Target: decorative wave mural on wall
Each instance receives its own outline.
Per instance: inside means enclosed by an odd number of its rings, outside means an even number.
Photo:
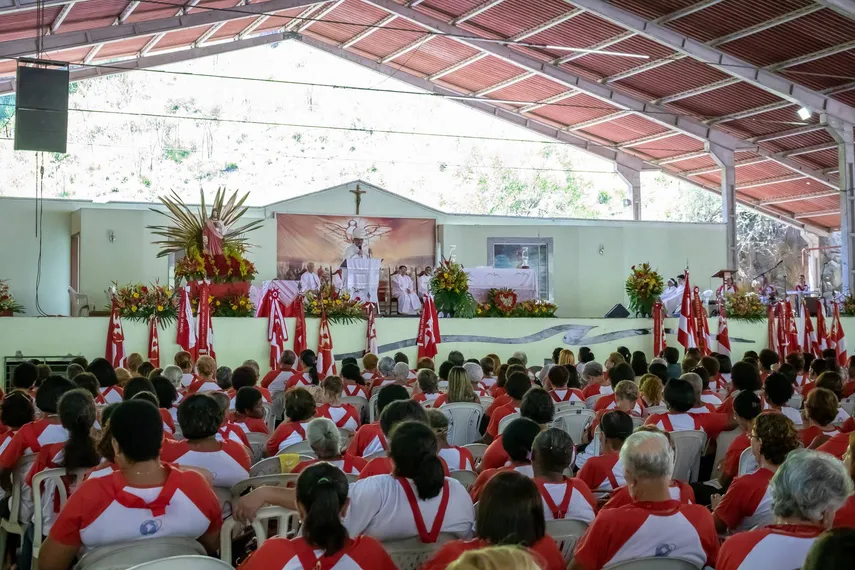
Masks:
[[[611,344],[622,339],[638,336],[651,335],[651,329],[647,328],[630,329],[589,336],[589,332],[599,327],[584,325],[558,325],[524,336],[511,338],[476,335],[442,335],[442,343],[484,343],[508,345],[525,344],[542,341],[561,334],[563,343],[572,346],[589,346],[607,343]],[[416,345],[416,338],[410,338],[378,346],[378,352],[383,353],[395,351]],[[363,352],[355,352],[336,354],[335,358],[339,360],[349,357],[360,358]],[[754,344],[752,340],[731,336],[729,340],[733,343]],[[666,327],[665,333],[675,335],[677,331]]]

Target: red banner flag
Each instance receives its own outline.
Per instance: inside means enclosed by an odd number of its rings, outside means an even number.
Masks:
[[[180,289],[179,298],[179,308],[177,318],[177,335],[176,342],[183,350],[194,354],[196,345],[196,333],[192,308],[189,296],[190,286],[185,286]]]
[[[375,319],[375,309],[374,304],[369,302],[366,306],[367,316],[368,314],[367,323],[367,331],[366,344],[364,354],[368,354],[369,353],[377,355],[377,337]]]
[[[804,352],[812,353],[815,356],[820,356],[820,352],[818,349],[817,336],[812,323],[810,314],[807,306],[803,305],[803,327],[802,342],[801,342]]]
[[[798,352],[802,351],[799,340],[799,335],[797,327],[795,315],[791,304],[789,298],[787,298],[784,304],[785,305],[786,321],[786,329],[788,337],[788,349],[789,353]]]
[[[148,361],[156,368],[160,368],[160,351],[158,334],[157,319],[152,317],[149,324]]]
[[[731,349],[728,331],[728,327],[726,317],[725,303],[719,300],[719,310],[718,327],[717,342],[718,346],[717,353],[730,357]]]
[[[111,364],[115,368],[123,367],[125,363],[124,335],[123,328],[119,312],[117,299],[114,293],[111,303],[111,312],[107,335],[106,344],[105,357]]]
[[[438,315],[433,298],[429,295],[425,295],[423,309],[419,324],[417,338],[418,358],[434,358],[438,352],[437,346],[441,341]]]
[[[779,356],[781,362],[783,362],[788,352],[788,337],[786,329],[786,324],[785,307],[783,302],[780,302],[775,305],[775,312],[777,317],[776,322],[777,343],[775,349]]]
[[[710,347],[711,339],[708,325],[707,314],[701,303],[699,288],[694,286],[694,293],[692,306],[695,319],[696,341],[697,345],[703,356],[707,356],[712,352]]]
[[[293,346],[293,350],[298,357],[298,370],[302,368],[299,358],[300,354],[307,349],[306,330],[306,326],[303,301],[303,297],[299,295],[293,300],[291,308],[292,313],[295,317],[295,333]]]
[[[826,323],[825,320],[825,306],[824,299],[820,298],[817,311],[816,326],[816,356],[820,357],[823,350],[830,348]]]
[[[685,286],[682,299],[680,319],[679,318],[678,343],[686,349],[697,347],[697,336],[695,328],[695,321],[692,308],[691,293],[691,289],[688,269],[685,272]]]
[[[777,344],[775,328],[775,311],[773,306],[769,305],[767,308],[767,347],[771,350],[777,352]]]
[[[336,366],[332,352],[333,348],[333,343],[326,314],[324,311],[321,317],[319,332],[319,336],[317,356],[317,370],[320,378],[323,379],[328,376],[337,375]]]
[[[847,349],[845,335],[840,318],[839,303],[835,302],[833,308],[833,321],[832,330],[834,331],[833,335],[834,347],[836,351],[838,363],[843,368],[847,367],[848,361]]]
[[[666,338],[664,328],[664,309],[661,301],[655,301],[653,308],[653,319],[654,351],[654,357],[658,357],[666,346]]]
[[[285,307],[280,297],[280,292],[278,289],[271,287],[266,292],[261,302],[256,315],[258,317],[267,317],[268,321],[268,331],[267,335],[270,346],[270,367],[274,370],[278,369],[281,356],[285,349],[284,343],[288,340],[288,333],[284,315]]]
[[[195,358],[206,355],[216,359],[214,348],[213,328],[209,298],[209,281],[203,280],[199,289],[199,298],[196,327],[196,353]]]

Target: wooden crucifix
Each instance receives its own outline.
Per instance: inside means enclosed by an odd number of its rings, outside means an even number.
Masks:
[[[349,191],[355,195],[356,216],[357,214],[357,217],[360,213],[361,195],[366,193],[366,191],[361,190],[358,184],[355,190],[351,190]]]

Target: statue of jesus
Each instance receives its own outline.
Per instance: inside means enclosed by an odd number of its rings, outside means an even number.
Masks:
[[[226,232],[226,228],[222,221],[212,217],[207,220],[203,230],[202,238],[203,244],[203,251],[211,256],[224,255],[223,246],[224,236]]]

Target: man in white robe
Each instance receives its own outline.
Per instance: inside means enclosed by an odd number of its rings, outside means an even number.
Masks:
[[[321,284],[318,276],[314,269],[314,263],[310,262],[306,265],[306,270],[302,275],[300,279],[300,289],[302,293],[306,293],[310,291],[319,291]]]
[[[331,281],[333,286],[336,291],[341,292],[345,288],[341,269],[340,269],[333,273]]]
[[[429,266],[424,269],[424,273],[418,278],[418,292],[421,298],[431,293],[430,289],[430,285],[432,278],[432,268]]]
[[[398,302],[398,312],[401,314],[413,314],[418,313],[421,309],[421,301],[416,293],[412,278],[407,275],[407,270],[406,266],[400,266],[398,272],[391,277],[392,287],[392,295]]]

